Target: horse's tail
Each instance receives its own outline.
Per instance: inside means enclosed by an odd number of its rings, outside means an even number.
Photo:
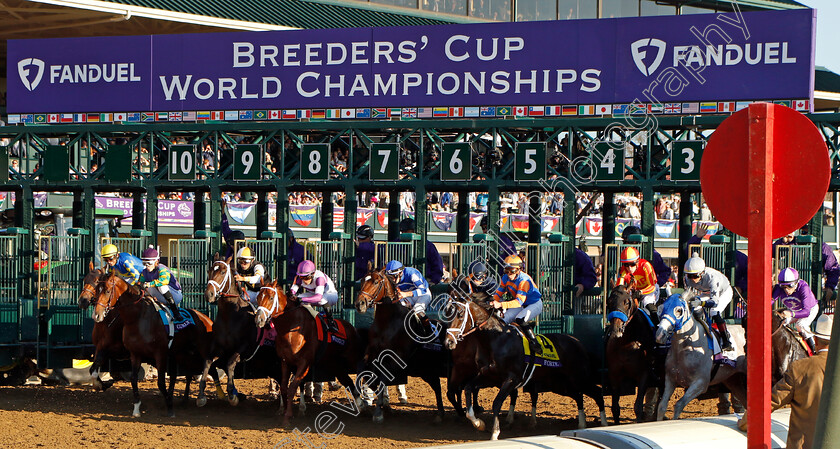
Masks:
[[[202,313],[194,309],[186,309],[193,315],[194,321],[195,319],[196,324],[202,323],[207,333],[211,333],[213,326],[213,321],[209,317]]]

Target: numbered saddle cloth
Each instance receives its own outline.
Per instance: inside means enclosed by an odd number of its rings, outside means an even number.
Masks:
[[[525,336],[522,336],[522,340],[526,362],[547,367],[561,367],[562,365],[560,361],[558,352],[552,341],[548,338],[541,334],[536,334],[537,340],[542,349],[542,354],[534,355],[531,350],[530,344],[528,340]]]

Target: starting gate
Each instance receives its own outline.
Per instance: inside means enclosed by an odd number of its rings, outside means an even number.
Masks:
[[[714,269],[726,275],[726,262],[727,246],[722,243],[717,243],[703,242],[702,244],[689,245],[689,254],[696,254],[705,261],[706,266]],[[733,286],[733,299],[729,306],[724,314],[724,318],[734,318],[738,319],[743,318],[746,313],[746,300],[739,295],[738,291],[734,289],[734,279],[730,279],[730,282]]]
[[[777,245],[774,252],[774,261],[773,274],[775,280],[779,272],[784,268],[791,267],[797,270],[801,279],[808,281],[811,284],[812,264],[811,258],[812,254],[812,246],[808,244],[796,244],[792,245]],[[811,285],[812,290],[817,297],[820,298],[821,285]],[[774,308],[784,308],[780,300],[774,304]]]
[[[384,266],[389,260],[396,260],[400,262],[405,266],[413,266],[415,261],[415,242],[410,241],[406,242],[375,242],[375,254],[374,267],[378,268]]]
[[[534,243],[526,245],[525,262],[525,271],[534,279],[542,296],[543,310],[539,318],[539,331],[545,333],[562,333],[562,316],[571,310],[571,298],[568,291],[564,274],[563,258],[563,245],[558,243]]]
[[[641,254],[641,244],[630,244],[620,243],[618,244],[609,244],[605,245],[604,261],[601,285],[604,286],[603,291],[603,304],[606,304],[606,300],[611,290],[610,285],[618,280],[618,273],[621,267],[620,256],[625,247],[635,247]],[[604,315],[606,314],[605,307],[604,308]]]
[[[21,323],[23,307],[23,300],[21,299],[23,276],[21,249],[21,235],[0,235],[0,347],[15,347],[22,341],[21,328]],[[0,365],[8,364],[12,361],[0,357]],[[11,351],[2,351],[7,355]]]
[[[212,246],[210,238],[196,238],[194,239],[175,239],[169,241],[168,256],[168,266],[182,287],[183,298],[180,307],[195,309],[209,315],[211,310],[204,296],[207,285],[210,255]]]
[[[485,265],[490,269],[487,261],[488,257],[487,246],[486,242],[481,242],[477,243],[449,243],[449,251],[447,255],[444,259],[444,264],[453,278],[457,275],[469,275],[469,267],[471,263],[477,260],[481,260],[485,261]]]
[[[335,319],[342,317],[344,307],[353,307],[353,298],[341,298],[342,294],[346,285],[346,280],[344,277],[344,267],[341,241],[307,241],[303,242],[305,259],[310,260],[314,263],[316,268],[321,271],[331,279],[339,293],[339,300],[330,310]]]
[[[139,258],[141,257],[142,252],[146,249],[144,237],[121,237],[101,236],[100,241],[100,248],[108,244],[112,244],[116,245],[120,252],[124,252],[129,253]]]

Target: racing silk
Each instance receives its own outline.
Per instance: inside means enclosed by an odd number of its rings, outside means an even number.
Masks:
[[[783,288],[779,285],[774,286],[772,293],[772,301],[781,300],[785,307],[794,314],[794,319],[800,319],[808,317],[812,309],[818,306],[817,301],[810,287],[806,281],[800,280],[796,289],[791,295],[787,295]]]
[[[575,285],[579,284],[583,286],[584,290],[588,290],[593,288],[597,281],[597,277],[592,260],[588,255],[578,248],[575,248],[575,252],[574,281]]]
[[[144,268],[141,274],[145,282],[150,283],[152,287],[159,287],[167,285],[172,289],[180,291],[182,289],[177,280],[171,273],[169,268],[162,264],[158,263],[157,267],[151,272]]]
[[[516,248],[514,242],[507,235],[501,234],[498,237],[498,250],[500,255],[500,259],[503,260],[510,255],[517,254]]]
[[[468,294],[473,301],[480,302],[486,301],[492,298],[496,290],[495,284],[490,278],[486,279],[483,283],[477,286],[473,282],[474,276],[471,274],[467,276]]]
[[[825,281],[825,288],[834,290],[837,286],[840,279],[840,265],[830,247],[825,243],[822,244],[822,249],[823,271],[826,278]]]
[[[248,270],[242,270],[241,267],[237,266],[237,274],[246,278],[245,283],[246,289],[253,292],[259,292],[262,285],[262,281],[265,274],[265,268],[262,264],[255,260],[253,260]]]
[[[135,285],[139,282],[141,275],[141,271],[143,266],[141,260],[132,254],[123,252],[119,254],[117,262],[112,268],[113,271],[124,280],[131,285]]]
[[[288,249],[287,260],[287,279],[290,283],[293,281],[296,275],[298,266],[305,258],[305,251],[303,246],[294,239]]]
[[[722,296],[732,289],[731,288],[729,281],[722,273],[712,268],[707,267],[700,279],[695,281],[686,276],[685,279],[686,286],[693,288],[698,291],[701,295],[708,295],[710,300],[717,304]],[[731,292],[728,299],[731,300]]]
[[[521,271],[514,279],[510,279],[507,274],[503,275],[500,285],[494,295],[494,300],[500,301],[505,293],[511,295],[514,299],[500,303],[503,309],[525,307],[541,301],[541,294],[531,277],[527,274]]]
[[[670,278],[672,269],[666,264],[664,262],[659,252],[653,250],[653,256],[651,262],[652,265],[657,278],[657,282],[661,288],[667,283]]]
[[[396,285],[398,289],[403,292],[412,292],[415,297],[430,294],[428,283],[417,269],[410,267],[405,267],[401,278]]]
[[[328,292],[336,292],[335,284],[326,274],[316,269],[310,282],[306,284],[299,276],[295,276],[293,284],[290,288],[291,292],[298,297],[298,291],[303,290],[300,297],[302,302],[318,304],[322,299],[324,294]]]
[[[635,273],[631,273],[626,267],[622,266],[619,270],[619,276],[618,285],[628,285],[640,291],[642,295],[648,295],[655,291],[657,283],[657,276],[651,263],[644,259],[639,259],[636,268]]]
[[[368,263],[373,263],[375,259],[375,244],[372,242],[360,242],[356,250],[355,269],[355,280],[360,280],[367,274],[368,268]]]

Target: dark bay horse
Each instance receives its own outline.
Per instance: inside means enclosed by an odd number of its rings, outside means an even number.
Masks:
[[[89,369],[94,383],[94,387],[103,391],[110,387],[112,382],[102,382],[99,378],[99,371],[107,360],[127,360],[131,356],[122,341],[123,322],[120,314],[115,310],[106,320],[95,322],[92,332],[92,339],[95,349],[93,364]],[[83,288],[78,300],[78,304],[81,309],[86,309],[95,298],[97,286],[104,281],[107,275],[104,270],[95,268],[92,261],[89,266],[89,271],[83,279]]]
[[[808,354],[803,346],[803,343],[796,330],[789,326],[784,324],[784,318],[780,313],[776,312],[772,315],[771,336],[772,358],[771,367],[772,380],[774,384],[783,377],[788,368],[792,362],[802,358],[807,358]]]
[[[644,411],[644,400],[649,388],[654,388],[662,384],[659,378],[664,370],[664,357],[657,357],[655,351],[655,332],[645,312],[640,309],[634,295],[624,285],[614,287],[607,300],[607,321],[610,327],[607,336],[605,357],[612,396],[612,412],[614,423],[619,425],[621,408],[619,402],[622,389],[626,381],[632,381],[633,386],[637,391],[634,407],[637,422],[643,422],[646,418]],[[653,409],[655,404],[650,404]]]
[[[309,310],[296,301],[290,301],[275,280],[263,287],[256,298],[259,305],[255,320],[258,327],[264,328],[271,319],[277,332],[275,343],[276,352],[281,361],[281,371],[280,380],[281,396],[285,401],[285,411],[283,425],[288,425],[293,414],[292,407],[294,395],[306,377],[316,371],[331,377],[336,377],[341,384],[351,392],[357,408],[361,407],[362,401],[358,390],[349,375],[356,373],[362,363],[363,349],[359,336],[354,327],[347,321],[337,320],[345,329],[347,338],[343,345],[338,342],[321,343],[318,339],[317,323]],[[300,404],[301,412],[306,409],[302,399]],[[321,344],[327,344],[325,349],[318,351]],[[295,375],[290,382],[291,373]]]
[[[221,365],[225,368],[227,375],[227,397],[230,404],[236,406],[243,395],[236,390],[234,382],[234,371],[238,362],[245,361],[259,373],[279,380],[280,374],[280,361],[274,348],[269,346],[261,346],[262,337],[269,330],[258,327],[255,322],[256,308],[248,301],[244,299],[238,285],[233,279],[233,272],[231,266],[232,258],[222,259],[217,253],[208,272],[208,282],[205,292],[205,297],[210,304],[218,302],[218,308],[213,327],[213,343],[204,367],[204,374],[200,382],[197,404],[200,408],[206,404],[205,388],[206,378],[214,359],[218,358]]]
[[[158,387],[164,398],[168,416],[174,416],[172,395],[178,367],[182,368],[187,374],[187,384],[192,380],[190,374],[199,374],[202,370],[211,344],[211,330],[206,328],[202,319],[209,321],[206,317],[193,310],[186,310],[191,314],[196,325],[187,327],[177,332],[170,346],[167,327],[163,325],[160,315],[151,298],[144,298],[142,291],[138,287],[130,285],[112,272],[103,281],[97,289],[96,304],[93,317],[95,322],[103,322],[112,310],[118,312],[123,320],[123,344],[130,354],[131,364],[131,380],[134,402],[133,417],[140,417],[140,402],[138,386],[138,375],[141,362],[151,362],[158,370]],[[170,383],[167,391],[165,380],[165,373],[170,374]]]
[[[464,302],[453,300],[448,307],[453,307],[450,313],[453,317],[446,335],[447,347],[454,348],[468,336],[474,336],[481,346],[476,349],[475,363],[479,369],[479,375],[467,383],[465,390],[467,417],[477,429],[483,430],[486,424],[475,416],[471,401],[475,388],[496,387],[500,389],[494,400],[492,411],[494,423],[491,439],[497,440],[500,432],[499,415],[504,401],[519,387],[530,394],[532,407],[531,422],[535,422],[537,398],[540,392],[551,392],[573,398],[578,406],[579,427],[584,428],[586,420],[583,405],[583,395],[591,397],[598,405],[602,425],[607,425],[601,387],[596,382],[597,378],[583,345],[572,336],[557,334],[545,335],[557,350],[560,360],[560,367],[533,366],[526,362],[522,334],[508,327],[499,317],[472,301]]]
[[[454,407],[459,417],[466,417],[462,403],[462,393],[466,383],[474,378],[479,374],[479,370],[475,362],[476,350],[482,346],[476,337],[467,335],[456,347],[454,339],[445,339],[445,347],[451,351],[452,366],[447,384],[447,397]],[[459,274],[450,284],[450,298],[463,302],[472,300],[472,289],[469,279]],[[455,308],[447,307],[444,311],[444,319],[450,320],[452,314],[456,312]],[[511,403],[511,409],[507,418],[510,423],[513,419],[513,409],[515,408],[516,396],[512,396]],[[478,405],[477,394],[473,399],[473,410],[479,415],[482,410]]]
[[[387,385],[402,383],[395,380],[406,376],[419,377],[429,384],[435,393],[437,409],[434,422],[441,422],[444,412],[440,379],[449,375],[450,355],[436,337],[430,336],[415,318],[413,311],[399,302],[395,284],[387,277],[383,270],[370,270],[362,280],[361,288],[356,300],[355,307],[360,313],[364,313],[371,307],[375,307],[374,320],[370,328],[365,360],[376,375],[376,391],[382,393]],[[384,394],[379,394],[373,414],[373,421],[380,423],[384,420],[382,409],[384,405]],[[436,322],[441,334],[445,332],[442,323]]]

